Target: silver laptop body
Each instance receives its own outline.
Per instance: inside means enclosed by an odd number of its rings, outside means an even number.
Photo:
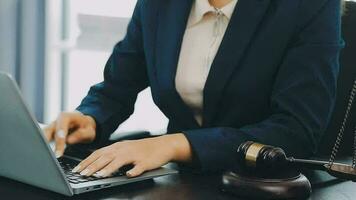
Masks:
[[[128,178],[124,176],[108,178],[77,184],[73,184],[68,181],[53,152],[43,136],[42,131],[37,122],[25,104],[22,97],[19,89],[15,81],[8,75],[4,73],[0,73],[0,176],[15,180],[45,189],[69,196],[100,189],[154,178],[165,175],[174,174],[178,171],[166,168],[161,168],[147,172],[140,176],[135,178]]]

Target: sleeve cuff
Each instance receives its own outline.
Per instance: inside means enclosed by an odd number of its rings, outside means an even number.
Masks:
[[[213,128],[209,129],[201,129],[185,131],[183,133],[187,138],[191,145],[193,152],[193,168],[203,171],[219,171],[231,169],[235,168],[237,163],[236,160],[236,156],[235,152],[240,144],[248,140],[243,135],[243,133],[240,133],[235,130],[231,130],[231,128]]]

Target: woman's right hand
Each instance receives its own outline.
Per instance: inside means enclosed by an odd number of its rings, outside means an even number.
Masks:
[[[55,153],[57,157],[61,157],[64,153],[65,148],[66,144],[89,143],[95,140],[96,132],[96,124],[95,120],[91,116],[85,115],[77,111],[73,112],[64,112],[59,115],[57,119],[48,126],[44,128],[45,137],[46,137],[48,141],[55,141]]]

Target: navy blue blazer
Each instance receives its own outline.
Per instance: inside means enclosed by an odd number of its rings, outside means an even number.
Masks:
[[[97,141],[104,142],[116,128],[133,113],[137,93],[150,86],[154,102],[169,119],[168,133],[183,132],[188,139],[193,150],[195,163],[203,170],[222,170],[234,166],[236,149],[243,141],[250,140],[281,147],[289,154],[299,157],[309,156],[315,151],[317,144],[327,125],[332,112],[336,94],[336,85],[339,68],[339,53],[343,45],[340,32],[340,0],[239,0],[231,19],[220,47],[211,68],[204,90],[203,125],[199,126],[190,109],[182,100],[175,87],[175,74],[182,41],[193,0],[138,0],[133,16],[124,39],[116,45],[105,67],[103,82],[93,86],[78,108],[83,113],[94,117],[98,125]]]

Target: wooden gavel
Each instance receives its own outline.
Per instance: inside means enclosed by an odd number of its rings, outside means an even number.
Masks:
[[[348,180],[356,181],[356,169],[349,165],[338,163],[332,163],[330,166],[330,163],[325,161],[312,160],[300,159],[296,159],[292,157],[287,157],[283,149],[280,148],[248,141],[240,145],[237,151],[237,158],[239,167],[247,171],[254,172],[277,173],[280,171],[285,170],[292,167],[295,168],[302,168],[307,169],[320,170],[325,171],[331,175],[337,178]]]

